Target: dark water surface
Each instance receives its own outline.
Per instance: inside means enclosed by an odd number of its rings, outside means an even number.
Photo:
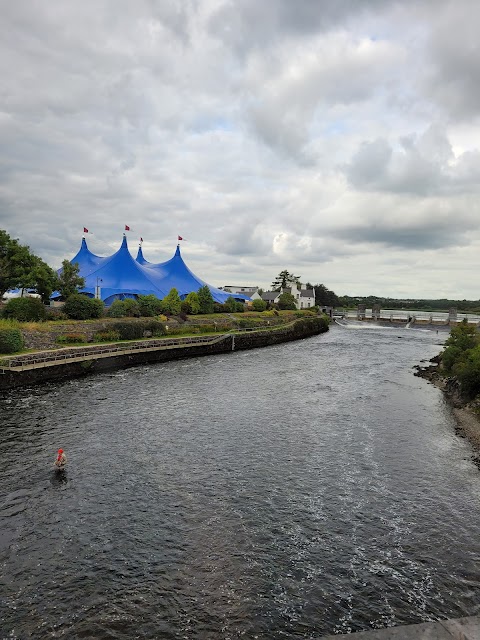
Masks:
[[[454,434],[454,420],[438,389],[413,376],[412,366],[440,352],[439,337],[432,332],[401,329],[333,329],[326,335],[265,349],[136,368],[12,393],[0,399],[1,444],[0,513],[0,637],[35,638],[315,638],[325,634],[479,614],[480,471],[471,461],[471,446]],[[64,447],[70,461],[65,477],[55,477],[50,467],[58,447]]]

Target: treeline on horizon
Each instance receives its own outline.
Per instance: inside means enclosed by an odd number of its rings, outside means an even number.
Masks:
[[[447,312],[450,308],[455,308],[460,311],[480,313],[480,300],[472,301],[464,299],[462,300],[444,299],[399,299],[371,296],[360,297],[356,296],[339,296],[338,298],[341,305],[345,307],[355,307],[359,304],[364,304],[370,309],[374,304],[378,304],[382,309],[409,309],[431,311],[443,311]]]

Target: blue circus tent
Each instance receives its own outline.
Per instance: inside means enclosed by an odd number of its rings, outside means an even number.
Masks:
[[[80,270],[82,277],[86,277],[86,275],[97,268],[101,263],[107,259],[103,257],[93,254],[88,248],[85,238],[83,236],[81,246],[78,252],[75,257],[70,260],[71,264],[77,263],[79,264]]]
[[[162,287],[168,290],[176,288],[179,293],[180,298],[185,298],[188,293],[195,291],[204,286],[208,287],[215,302],[224,303],[227,299],[233,295],[236,299],[244,301],[250,298],[241,294],[234,294],[223,291],[205,282],[199,278],[188,268],[183,259],[180,252],[180,245],[177,246],[174,256],[169,260],[163,263],[154,264],[146,262],[140,246],[137,255],[137,261],[140,259],[145,261],[141,265],[150,270],[158,274]]]
[[[216,302],[223,303],[232,294],[221,290],[206,283],[191,272],[181,257],[179,245],[172,259],[162,263],[149,263],[144,257],[140,246],[135,260],[128,250],[127,240],[125,234],[122,243],[118,251],[109,257],[100,257],[89,251],[84,237],[80,249],[76,255],[70,262],[79,264],[80,269],[79,275],[85,279],[85,287],[80,291],[92,297],[99,296],[108,307],[115,299],[135,298],[139,295],[153,295],[162,300],[172,288],[176,288],[182,300],[192,291],[197,292],[199,288],[206,285],[211,292],[213,298]],[[248,301],[249,297],[239,294],[234,294],[235,299]],[[60,294],[56,293],[51,298],[58,298]]]

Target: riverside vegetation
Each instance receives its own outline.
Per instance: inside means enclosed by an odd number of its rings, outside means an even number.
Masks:
[[[245,311],[241,304],[242,310],[228,300],[224,305],[213,304],[212,309],[215,313],[198,313],[195,296],[189,302],[197,313],[186,313],[187,305],[182,304],[177,308],[173,294],[173,310],[152,296],[141,296],[139,300],[116,301],[108,310],[104,310],[102,302],[77,294],[70,297],[62,308],[52,311],[46,309],[39,299],[31,298],[21,298],[13,299],[3,306],[0,321],[0,354],[5,355],[40,350],[60,348],[71,345],[125,341],[171,336],[188,336],[247,329],[272,329],[301,318],[318,317],[317,310],[285,310],[273,309],[262,311]]]
[[[426,378],[441,388],[451,402],[459,424],[459,433],[467,437],[478,451],[475,458],[480,464],[480,335],[476,326],[464,322],[452,328],[450,335],[446,341],[443,352],[431,359],[432,364],[424,368],[419,367],[417,375]]]

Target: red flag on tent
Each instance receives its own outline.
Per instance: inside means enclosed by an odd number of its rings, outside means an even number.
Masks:
[[[141,242],[143,242],[143,238],[141,236],[140,241]]]
[[[127,225],[125,225],[125,231],[129,231],[131,230],[129,226]]]
[[[179,236],[178,237],[178,241],[180,241],[184,240],[183,237]]]
[[[89,232],[87,228],[84,227],[83,229],[83,233],[88,233]]]

